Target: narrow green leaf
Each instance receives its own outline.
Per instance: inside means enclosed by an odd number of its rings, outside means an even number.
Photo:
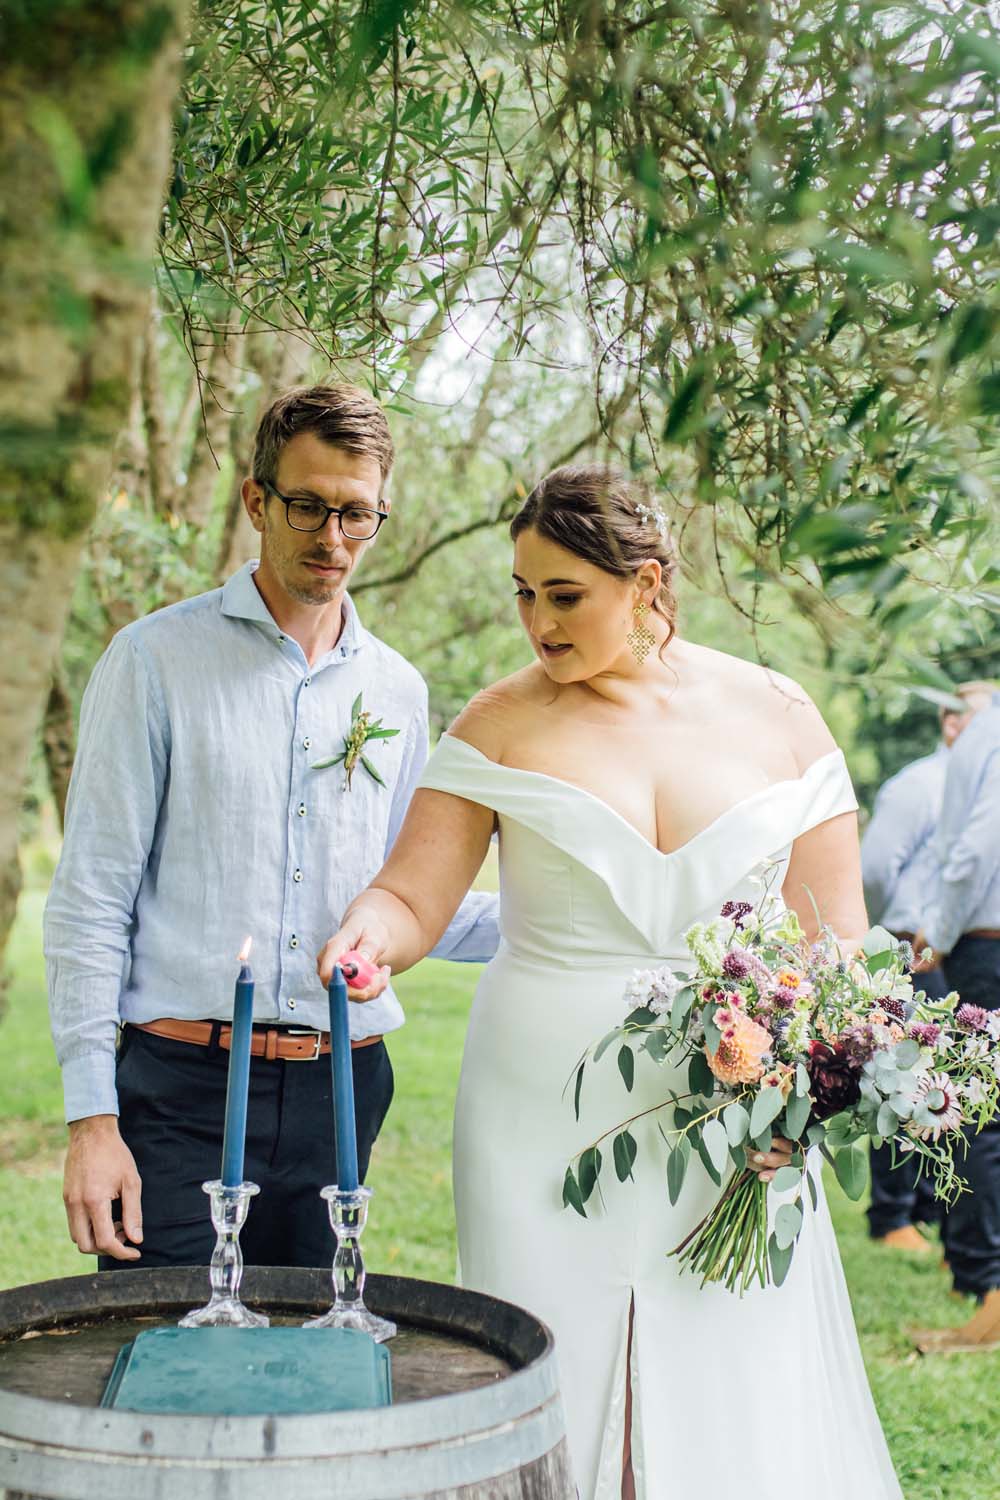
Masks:
[[[351,711],[351,716],[352,722],[357,719],[361,711],[363,696],[363,690],[356,697],[352,704]]]
[[[632,1169],[637,1153],[637,1145],[631,1133],[627,1129],[621,1131],[615,1136],[613,1144],[613,1153],[615,1168],[619,1181],[623,1182],[632,1175]]]
[[[582,1217],[586,1217],[586,1212],[578,1183],[571,1166],[566,1171],[564,1181],[562,1198],[563,1206],[572,1206]]]
[[[602,1167],[602,1156],[600,1151],[596,1146],[589,1148],[583,1152],[580,1158],[578,1170],[578,1179],[581,1196],[584,1203],[588,1201],[594,1190]]]
[[[633,1052],[627,1044],[623,1044],[619,1050],[617,1059],[618,1067],[627,1090],[631,1092],[634,1081],[635,1060]]]
[[[385,788],[386,784],[382,777],[374,766],[366,756],[362,755],[360,757],[361,763],[370,776],[380,785]]]
[[[621,1028],[616,1028],[605,1036],[597,1046],[594,1052],[594,1062],[598,1062],[611,1045],[621,1037]]]
[[[576,1077],[574,1093],[574,1111],[576,1120],[579,1121],[580,1115],[580,1103],[583,1079],[586,1062],[584,1061],[579,1066]]]
[[[367,740],[382,739],[386,739],[397,736],[400,732],[398,728],[388,729],[373,728],[368,731],[366,738]]]
[[[776,1235],[772,1233],[768,1241],[768,1257],[773,1285],[780,1287],[785,1279],[791,1264],[794,1251],[794,1242],[782,1248],[777,1242]]]
[[[806,1170],[805,1175],[814,1211],[818,1208],[818,1192],[812,1174]]]
[[[668,1155],[667,1164],[667,1186],[669,1200],[672,1206],[676,1205],[682,1190],[691,1153],[691,1149],[687,1137],[681,1137]]]

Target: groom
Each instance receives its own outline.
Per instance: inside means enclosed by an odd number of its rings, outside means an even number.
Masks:
[[[264,1189],[241,1237],[248,1263],[316,1265],[330,1261],[333,1243],[319,1189],[331,1180],[334,1153],[326,996],[315,974],[315,955],[353,896],[371,880],[395,839],[427,755],[427,691],[418,671],[363,627],[347,592],[348,581],[391,514],[385,487],[395,455],[384,412],[368,394],[349,385],[293,389],[277,399],[262,419],[242,500],[261,541],[261,554],[219,589],[154,613],[119,632],[96,667],[84,697],[63,849],[46,908],[45,939],[53,1036],[62,1069],[69,1140],[63,1188],[70,1232],[81,1253],[99,1253],[101,1268],[207,1263],[214,1241],[201,1184],[219,1173],[236,955],[247,932],[254,938],[255,1016],[245,1175]],[[404,1023],[399,1002],[390,991],[351,1011],[360,1173],[392,1099],[392,1071],[383,1036]],[[469,896],[436,949],[437,955],[476,962],[490,958],[498,944],[494,897]],[[364,739],[376,720],[394,734]]]

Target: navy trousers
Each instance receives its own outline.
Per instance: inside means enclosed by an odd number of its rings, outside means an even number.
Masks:
[[[100,1270],[208,1264],[215,1241],[202,1182],[219,1177],[229,1052],[168,1039],[125,1026],[116,1069],[122,1137],[135,1158],[142,1181],[143,1238],[140,1261],[126,1262],[100,1256]],[[308,1062],[251,1059],[244,1177],[260,1185],[240,1238],[247,1265],[330,1266],[335,1244],[320,1189],[335,1180],[331,1071],[329,1056]],[[381,1042],[352,1050],[360,1175],[363,1181],[373,1145],[393,1097],[393,1074],[386,1046]]]
[[[955,1157],[957,1169],[970,1187],[946,1213],[943,1223],[943,1242],[956,1290],[981,1296],[1000,1287],[1000,1119],[994,1118],[979,1135],[968,1135],[968,1155]],[[963,936],[942,963],[949,987],[958,990],[963,1000],[991,1011],[1000,1008],[1000,939]]]
[[[867,1213],[870,1236],[879,1239],[895,1229],[922,1222],[936,1224],[942,1217],[942,1205],[934,1196],[929,1173],[918,1176],[917,1163],[912,1156],[901,1157],[898,1152],[894,1168],[890,1147],[884,1146],[870,1152],[871,1182],[871,1201]],[[933,999],[942,999],[949,989],[941,968],[936,968],[917,978],[916,987],[922,989]]]

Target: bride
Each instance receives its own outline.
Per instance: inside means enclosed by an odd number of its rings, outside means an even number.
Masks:
[[[677,1206],[670,1207],[655,1112],[632,1127],[640,1146],[632,1182],[602,1175],[602,1199],[586,1220],[561,1205],[562,1180],[569,1159],[619,1121],[666,1098],[672,1070],[638,1056],[633,1093],[625,1097],[612,1056],[587,1071],[578,1123],[563,1088],[582,1052],[625,1017],[623,992],[633,970],[685,962],[684,931],[694,922],[715,919],[726,900],[759,898],[753,876],[763,860],[778,860],[783,899],[813,936],[817,910],[849,950],[866,931],[857,846],[856,804],[843,759],[815,707],[795,682],[684,639],[677,634],[666,518],[637,482],[605,467],[565,467],[541,480],[511,525],[517,607],[537,660],[471,700],[432,755],[392,855],[374,882],[351,906],[319,959],[325,983],[339,954],[357,947],[385,968],[355,999],[367,999],[433,948],[483,862],[492,833],[499,830],[502,944],[479,983],[468,1030],[455,1115],[454,1184],[462,1284],[527,1307],[554,1329],[572,1461],[582,1500],[766,1499],[807,1482],[814,1500],[898,1500],[901,1494],[869,1392],[826,1203],[807,1219],[786,1284],[737,1297],[716,1285],[704,1288],[667,1255],[719,1195],[698,1161],[693,1159]],[[753,1164],[768,1180],[786,1156],[777,1144]]]

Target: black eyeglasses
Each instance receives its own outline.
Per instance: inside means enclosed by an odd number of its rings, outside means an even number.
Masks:
[[[373,538],[389,513],[358,504],[352,504],[342,507],[331,507],[318,500],[291,498],[281,494],[272,484],[266,483],[262,487],[285,505],[288,523],[291,528],[305,532],[319,531],[325,526],[331,514],[337,514],[342,534],[349,539],[364,540]]]

